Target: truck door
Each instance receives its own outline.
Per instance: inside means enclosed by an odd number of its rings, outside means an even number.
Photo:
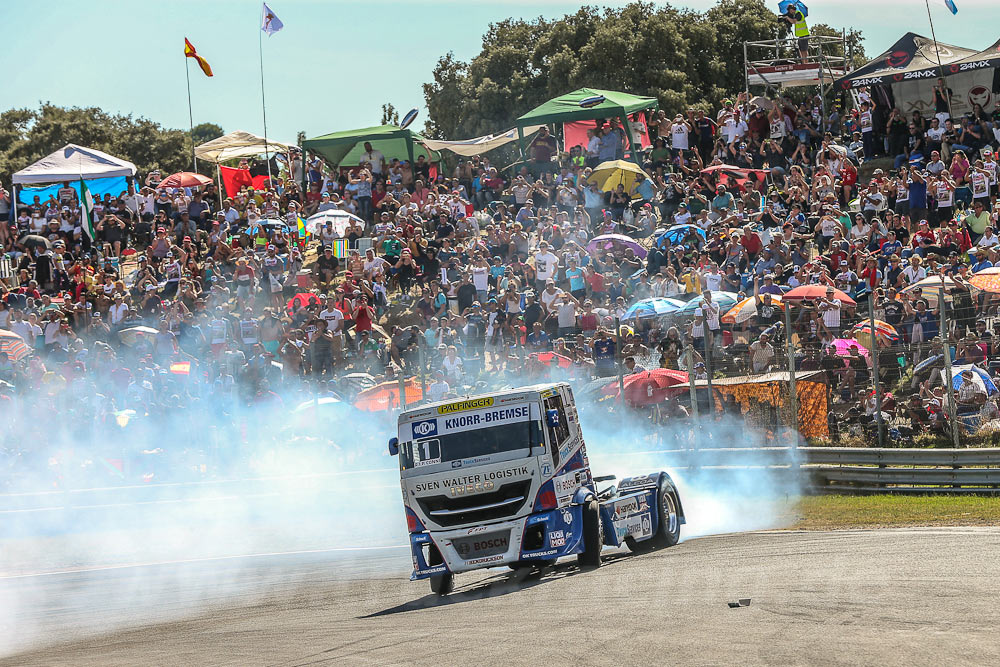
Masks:
[[[561,395],[557,394],[544,399],[543,404],[545,415],[546,431],[548,436],[550,452],[554,466],[558,468],[559,460],[559,449],[569,438],[570,434],[568,421],[563,400]],[[549,415],[554,415],[555,419],[550,419]]]

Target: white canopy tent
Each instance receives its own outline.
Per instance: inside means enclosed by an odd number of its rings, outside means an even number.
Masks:
[[[33,164],[13,174],[12,180],[14,184],[47,184],[84,179],[88,180],[115,177],[133,177],[137,171],[133,163],[111,156],[99,150],[68,144],[62,148],[39,160]]]
[[[261,154],[267,152],[288,152],[292,145],[270,139],[265,142],[264,138],[248,132],[237,130],[197,146],[194,152],[197,158],[209,161],[217,164],[231,159]]]

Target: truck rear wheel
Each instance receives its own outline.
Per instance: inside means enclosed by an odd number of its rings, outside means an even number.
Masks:
[[[429,579],[432,593],[439,595],[448,595],[453,589],[454,574],[450,572],[443,572],[445,573],[431,575]],[[428,555],[428,566],[433,567],[443,563],[443,558],[436,545],[431,544]]]
[[[676,491],[672,484],[664,478],[659,483],[657,502],[659,516],[659,523],[657,533],[647,542],[651,548],[664,548],[676,545],[679,541],[680,529],[680,517],[678,511],[679,503]]]
[[[601,524],[599,504],[596,499],[592,499],[583,506],[582,535],[585,549],[577,555],[578,563],[581,567],[599,567],[601,563],[601,553],[603,546],[603,533]]]

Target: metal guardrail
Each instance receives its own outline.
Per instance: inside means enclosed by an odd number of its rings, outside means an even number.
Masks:
[[[969,493],[1000,494],[1000,448],[940,449],[848,448],[824,447],[771,447],[767,448],[679,449],[634,453],[629,456],[654,456],[665,465],[683,469],[717,470],[766,468],[773,472],[798,475],[807,490],[822,493]]]

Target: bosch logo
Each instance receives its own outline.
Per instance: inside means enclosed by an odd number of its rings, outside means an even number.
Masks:
[[[437,431],[437,421],[432,419],[414,423],[412,427],[413,433],[417,436],[423,437],[435,434]]]

